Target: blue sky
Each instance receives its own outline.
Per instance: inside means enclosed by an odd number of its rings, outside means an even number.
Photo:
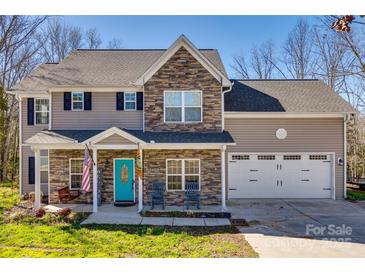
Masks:
[[[122,40],[124,48],[168,48],[180,34],[185,34],[198,48],[217,48],[220,53],[228,74],[233,78],[234,75],[230,66],[232,63],[232,56],[243,52],[249,52],[252,46],[266,41],[270,39],[278,46],[285,42],[288,34],[299,18],[305,18],[310,22],[315,23],[317,18],[309,16],[64,16],[64,21],[80,27],[84,30],[96,27],[101,35],[105,48],[108,41],[114,38]]]

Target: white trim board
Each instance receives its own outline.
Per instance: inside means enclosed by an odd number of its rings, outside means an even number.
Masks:
[[[90,143],[92,145],[97,143],[109,137],[114,134],[116,134],[130,141],[135,143],[139,143],[143,144],[145,143],[143,140],[139,139],[128,133],[116,127],[112,127],[82,142],[81,144],[86,144]]]

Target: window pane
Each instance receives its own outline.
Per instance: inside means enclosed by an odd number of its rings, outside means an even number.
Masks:
[[[181,174],[182,172],[182,161],[180,160],[170,160],[167,162],[168,168],[168,174]]]
[[[185,174],[199,174],[199,160],[185,160]]]
[[[47,184],[48,182],[48,171],[41,171],[40,174],[40,182],[43,184]]]
[[[47,112],[36,112],[36,124],[48,124],[49,117],[49,113]]]
[[[134,110],[135,108],[135,102],[126,102],[126,104],[125,105],[127,110]]]
[[[171,190],[181,190],[182,188],[182,176],[168,176],[168,189]]]
[[[41,157],[40,160],[40,169],[43,170],[47,170],[48,168],[48,157]]]
[[[184,95],[184,102],[185,106],[199,106],[200,108],[201,102],[201,93],[199,92],[185,92]]]
[[[189,107],[185,108],[185,121],[192,122],[197,122],[201,121],[201,108],[199,107]]]
[[[73,94],[72,92],[73,100],[74,101],[82,101],[83,99],[83,93],[81,92],[74,92]]]
[[[170,121],[181,122],[182,120],[181,113],[182,115],[182,109],[180,108],[166,108],[165,111],[166,111],[165,116],[166,121]]]
[[[78,109],[82,110],[83,108],[83,103],[81,102],[73,102],[73,109],[78,110]]]
[[[165,102],[166,106],[181,106],[182,102],[182,96],[181,92],[165,92]]]
[[[49,100],[47,99],[36,99],[36,111],[42,111],[47,112],[49,109]]]
[[[83,175],[71,175],[71,188],[81,188],[82,176]]]
[[[197,175],[188,175],[190,176],[185,176],[185,182],[195,183],[199,183],[199,176]]]
[[[83,160],[71,160],[71,173],[82,173],[83,169]]]
[[[128,101],[135,101],[135,93],[125,93],[125,100]]]

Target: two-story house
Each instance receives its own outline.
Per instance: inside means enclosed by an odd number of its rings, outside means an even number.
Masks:
[[[346,122],[355,111],[339,96],[319,80],[229,80],[217,50],[196,48],[185,36],[180,36],[168,49],[76,50],[58,64],[42,64],[21,82],[10,90],[19,99],[20,135],[20,185],[21,193],[36,191],[36,206],[40,206],[40,193],[47,195],[50,204],[59,204],[58,189],[63,188],[80,189],[85,145],[89,148],[94,162],[91,173],[95,179],[101,169],[103,173],[102,184],[92,184],[92,192],[83,194],[72,202],[93,203],[93,212],[97,211],[97,196],[99,191],[103,203],[129,202],[138,204],[140,209],[149,202],[152,181],[159,180],[166,183],[166,199],[168,205],[182,205],[186,181],[199,182],[202,205],[220,205],[224,208],[227,199],[248,198],[343,198],[345,194],[346,138]],[[138,149],[142,156],[142,180],[138,179],[135,173],[135,159]]]

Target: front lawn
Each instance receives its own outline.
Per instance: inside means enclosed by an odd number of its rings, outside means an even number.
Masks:
[[[365,191],[348,190],[347,191],[347,199],[350,200],[354,201],[359,200],[365,200]]]
[[[138,226],[96,225],[80,227],[78,217],[74,223],[68,223],[60,221],[55,222],[50,216],[45,216],[40,220],[30,216],[23,219],[8,220],[6,212],[19,202],[17,191],[12,187],[0,185],[0,257],[131,257],[257,257],[257,255],[241,234],[234,228],[187,228]],[[54,221],[47,224],[47,220]]]

